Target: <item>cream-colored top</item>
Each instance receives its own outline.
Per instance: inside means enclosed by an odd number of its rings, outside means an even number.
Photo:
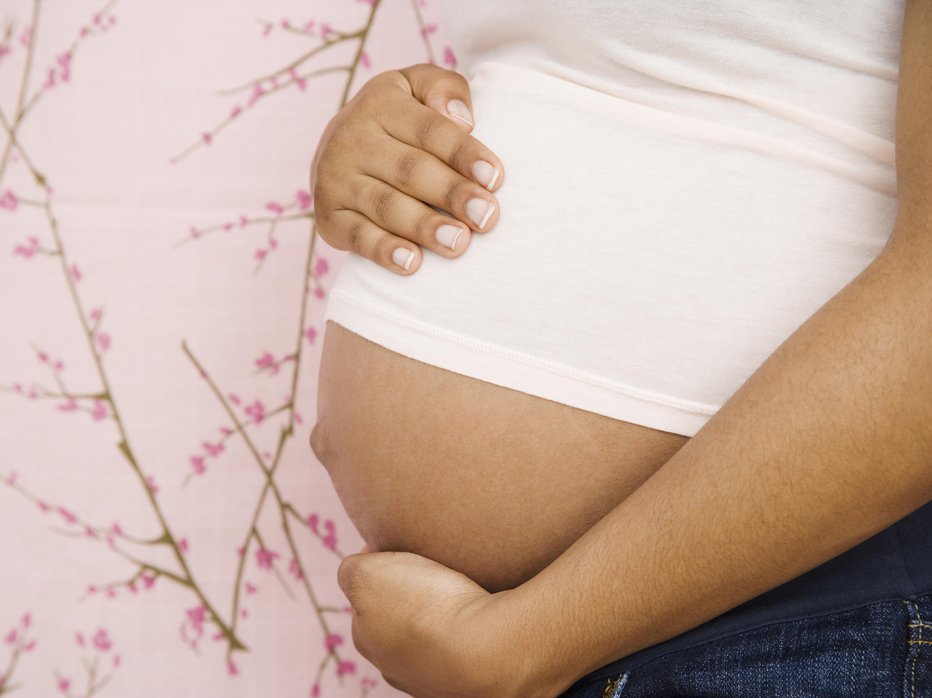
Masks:
[[[618,419],[691,436],[794,330],[873,261],[891,232],[897,208],[894,156],[894,123],[903,1],[838,2],[714,0],[660,3],[653,1],[446,1],[442,8],[460,70],[470,82],[476,125],[473,134],[503,159],[507,177],[497,193],[501,219],[488,234],[474,234],[465,255],[451,260],[427,251],[421,267],[413,276],[398,275],[354,254],[343,263],[324,316],[386,347],[429,364]]]

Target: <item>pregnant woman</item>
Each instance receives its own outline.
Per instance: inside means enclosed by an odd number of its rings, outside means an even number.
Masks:
[[[457,126],[440,102],[426,106],[428,66],[383,74],[328,128],[315,159],[317,223],[330,244],[351,250],[330,293],[312,445],[356,527],[372,550],[416,553],[474,581],[477,602],[426,641],[440,602],[424,605],[422,619],[378,646],[376,625],[418,596],[415,592],[359,607],[385,587],[365,555],[348,557],[340,571],[355,611],[354,642],[392,684],[416,696],[616,696],[729,695],[932,696],[932,186],[932,92],[932,4],[927,0],[853,3],[782,0],[750,9],[740,0],[679,3],[476,0],[442,5],[466,81],[445,79],[446,94],[470,105],[475,127]],[[336,141],[367,163],[365,173],[338,166]],[[362,122],[380,123],[355,145],[348,134]],[[481,626],[502,630],[477,639],[464,631]],[[393,110],[404,100],[411,102],[406,119]]]

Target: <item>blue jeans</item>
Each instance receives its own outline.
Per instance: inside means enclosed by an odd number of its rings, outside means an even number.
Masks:
[[[680,696],[815,698],[829,697],[886,698],[932,698],[932,501],[881,532],[835,558],[687,632],[634,653],[594,671],[575,682],[560,698],[662,698]]]

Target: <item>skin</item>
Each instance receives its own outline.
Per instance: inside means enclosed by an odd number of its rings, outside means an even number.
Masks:
[[[344,558],[337,579],[353,607],[353,642],[393,686],[414,696],[555,696],[591,670],[698,625],[850,549],[932,499],[932,350],[927,339],[932,335],[932,138],[926,126],[932,113],[932,8],[929,0],[907,0],[902,44],[896,143],[900,210],[889,241],[877,259],[793,333],[684,447],[538,575],[517,588],[490,594],[464,575],[408,551],[359,553]]]
[[[353,524],[373,550],[411,551],[462,572],[490,592],[516,587],[536,575],[603,516],[638,487],[687,441],[688,437],[616,420],[425,364],[389,350],[329,321],[326,328],[318,382],[317,422],[311,442]]]
[[[932,111],[932,8],[929,0],[907,0],[897,112],[897,174],[901,207],[888,244],[876,260],[791,335],[691,441],[541,573],[516,589],[490,594],[463,575],[413,553],[373,552],[346,556],[338,571],[338,582],[353,606],[353,641],[392,685],[414,696],[555,696],[588,671],[695,626],[838,555],[932,500],[932,351],[927,340],[932,334],[932,139],[926,126]]]
[[[498,221],[500,208],[494,193],[504,183],[504,165],[490,149],[469,134],[473,127],[447,110],[452,99],[460,101],[471,111],[471,97],[468,82],[460,73],[428,64],[418,64],[401,70],[383,72],[368,81],[333,117],[322,134],[310,168],[310,189],[314,195],[317,232],[330,246],[360,255],[398,274],[415,274],[423,259],[423,248],[446,257],[457,257],[467,251],[472,233],[487,233]],[[488,202],[495,208],[481,226],[469,218],[467,204],[473,198]],[[437,227],[447,224],[464,230],[454,250],[445,246],[436,238]],[[498,172],[487,189],[474,168],[483,161]],[[397,265],[391,255],[399,246],[415,255],[407,270]]]

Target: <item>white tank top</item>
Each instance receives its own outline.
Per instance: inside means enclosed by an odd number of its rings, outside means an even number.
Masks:
[[[331,291],[324,317],[401,354],[448,370],[620,420],[691,437],[787,337],[876,258],[892,230],[897,208],[894,152],[896,95],[904,0],[827,1],[775,0],[748,4],[745,0],[561,0],[448,0],[442,3],[445,28],[471,89],[476,136],[502,159],[506,176],[497,193],[501,217],[489,233],[475,233],[464,255],[451,260],[426,250],[418,272],[403,277],[354,254],[345,259]]]

